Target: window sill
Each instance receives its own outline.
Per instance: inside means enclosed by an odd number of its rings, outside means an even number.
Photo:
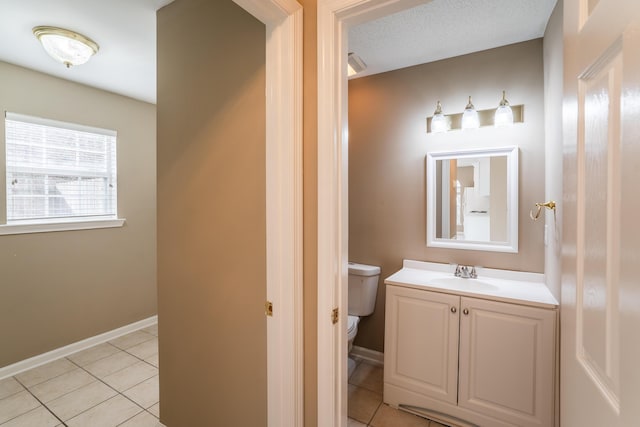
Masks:
[[[55,222],[36,222],[24,221],[0,225],[0,235],[26,234],[35,233],[81,230],[122,227],[126,219],[122,218],[110,219],[70,220],[58,220]]]

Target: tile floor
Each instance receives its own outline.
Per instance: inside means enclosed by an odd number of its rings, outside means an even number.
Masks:
[[[0,427],[116,427],[155,427],[162,426],[159,421],[157,325],[153,325],[55,361],[5,379],[0,380]]]
[[[162,427],[159,421],[157,324],[55,361],[5,379],[0,380],[0,427]],[[441,424],[390,407],[382,403],[383,381],[383,368],[358,359],[356,368],[349,379],[348,392],[348,427],[446,427]]]
[[[447,427],[442,424],[396,409],[382,403],[383,383],[383,368],[364,361],[356,360],[357,366],[350,377],[348,387],[348,412],[349,420],[348,427]]]

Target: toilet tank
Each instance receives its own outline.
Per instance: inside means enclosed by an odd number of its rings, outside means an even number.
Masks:
[[[349,272],[348,277],[348,314],[356,316],[367,316],[373,313],[375,306],[378,284],[380,273],[380,267],[349,262],[348,267]]]

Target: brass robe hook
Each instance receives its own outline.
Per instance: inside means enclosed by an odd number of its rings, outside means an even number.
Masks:
[[[543,207],[555,211],[556,205],[555,201],[549,201],[545,203],[536,203],[537,210],[535,214],[531,210],[530,213],[530,218],[535,221],[539,219],[541,212]]]

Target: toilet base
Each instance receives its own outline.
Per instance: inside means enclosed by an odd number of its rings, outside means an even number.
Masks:
[[[356,362],[352,358],[348,358],[347,362],[348,366],[348,377],[350,377],[355,369],[356,367]]]

